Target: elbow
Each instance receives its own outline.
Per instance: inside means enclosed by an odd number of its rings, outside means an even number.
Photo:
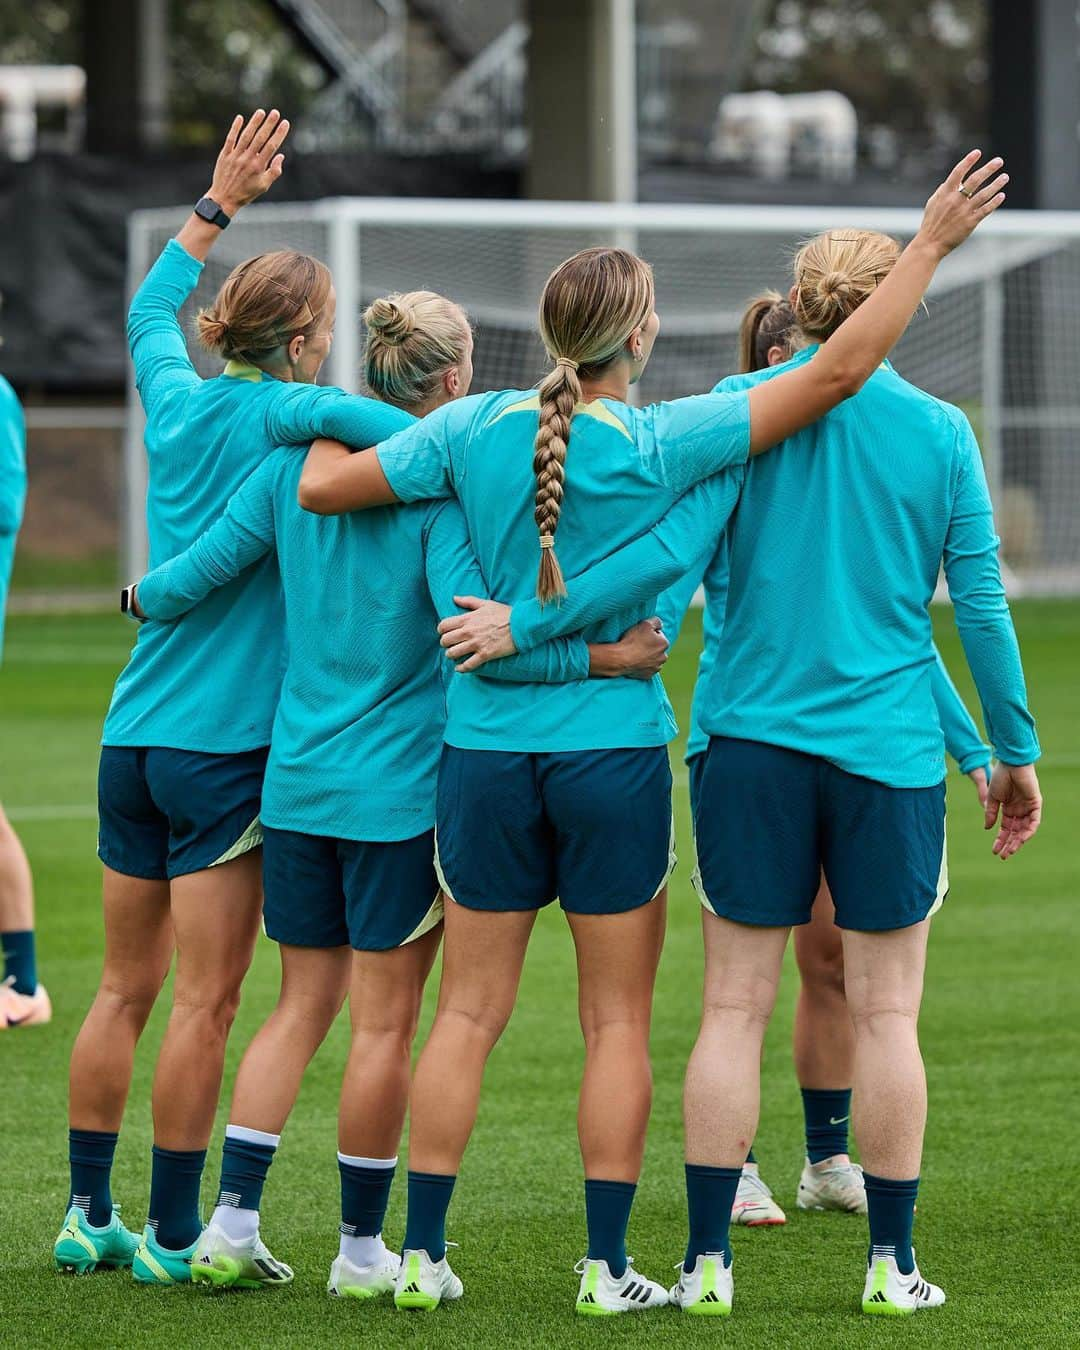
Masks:
[[[863,364],[852,362],[840,362],[836,370],[830,374],[831,391],[837,404],[855,395],[860,391],[872,372]]]
[[[298,501],[301,508],[311,513],[325,515],[334,514],[335,508],[327,484],[305,473],[301,477],[298,486]]]

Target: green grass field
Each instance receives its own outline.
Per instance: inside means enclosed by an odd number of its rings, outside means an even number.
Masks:
[[[1076,976],[1080,868],[1072,835],[1080,818],[1080,604],[1026,604],[1016,610],[1043,745],[1046,822],[1037,840],[1007,865],[993,860],[971,787],[954,775],[950,782],[951,896],[933,934],[922,1028],[932,1101],[916,1239],[925,1269],[950,1295],[945,1309],[895,1325],[872,1324],[858,1313],[865,1224],[848,1216],[800,1214],[792,1202],[801,1162],[801,1112],[788,1049],[795,982],[789,971],[768,1041],[758,1155],[790,1219],[785,1229],[735,1232],[738,1308],[731,1322],[701,1325],[668,1311],[594,1324],[573,1317],[574,1263],[584,1250],[580,1168],[574,1131],[575,1089],[581,1060],[571,945],[558,912],[547,912],[536,929],[516,1017],[491,1062],[478,1127],[464,1165],[450,1224],[467,1298],[427,1318],[327,1298],[324,1284],[337,1241],[336,1098],[347,1033],[339,1024],[312,1067],[267,1186],[263,1232],[298,1274],[287,1291],[215,1295],[197,1289],[144,1290],[119,1272],[75,1280],[52,1272],[50,1249],[66,1199],[66,1067],[71,1042],[96,986],[101,944],[93,803],[97,736],[111,685],[132,633],[118,617],[10,619],[0,686],[0,794],[32,855],[38,895],[41,972],[56,1004],[53,1025],[0,1036],[4,1140],[0,1252],[0,1344],[22,1346],[290,1346],[365,1342],[374,1346],[469,1347],[596,1345],[878,1346],[888,1343],[958,1347],[1066,1346],[1080,1343],[1079,1089],[1080,989]],[[669,933],[657,993],[654,1044],[656,1090],[648,1157],[631,1228],[631,1247],[643,1271],[667,1281],[684,1242],[679,1085],[698,1019],[701,965],[698,908],[691,891],[685,774],[680,763],[676,788],[682,861],[673,883]],[[142,1225],[149,1188],[150,1076],[168,1002],[164,997],[141,1046],[113,1183],[130,1225]],[[277,954],[266,940],[260,945],[231,1042],[226,1093],[240,1053],[277,994]],[[692,620],[667,671],[681,717],[688,706],[698,629]],[[970,693],[948,611],[936,614],[943,652],[966,695]],[[211,1147],[203,1205],[213,1204],[224,1108]],[[393,1197],[387,1236],[402,1236],[404,1186]]]

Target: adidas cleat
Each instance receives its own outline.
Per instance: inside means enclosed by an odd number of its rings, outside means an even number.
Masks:
[[[257,1233],[249,1238],[237,1241],[228,1237],[222,1229],[211,1222],[204,1230],[195,1247],[190,1266],[192,1281],[220,1288],[253,1289],[291,1284],[294,1277],[292,1269],[272,1256]]]
[[[358,1266],[349,1261],[344,1254],[339,1254],[332,1264],[327,1290],[333,1296],[369,1299],[393,1291],[398,1272],[402,1264],[401,1257],[384,1247],[382,1261],[368,1266]]]
[[[745,1226],[778,1226],[786,1223],[786,1215],[774,1200],[770,1189],[760,1176],[757,1164],[747,1162],[743,1167],[732,1209],[731,1222]]]
[[[685,1313],[695,1316],[730,1316],[733,1303],[733,1271],[731,1263],[725,1266],[722,1254],[700,1254],[693,1269],[689,1272],[680,1266],[680,1279],[670,1292],[670,1302]]]
[[[99,1267],[129,1267],[139,1243],[138,1237],[125,1228],[120,1220],[118,1207],[114,1207],[109,1224],[103,1227],[90,1226],[83,1209],[72,1205],[66,1216],[64,1225],[54,1244],[53,1252],[56,1268],[62,1272],[73,1274],[87,1274]]]
[[[799,1183],[796,1204],[802,1210],[828,1210],[866,1214],[867,1205],[862,1168],[841,1155],[815,1164],[806,1161]]]
[[[14,976],[10,976],[0,984],[0,1029],[8,1029],[24,1026],[42,1025],[51,1022],[52,1008],[49,996],[44,986],[38,983],[33,994],[21,994],[14,989]]]
[[[634,1271],[632,1259],[628,1259],[625,1273],[617,1278],[612,1275],[606,1261],[585,1258],[575,1266],[575,1272],[582,1276],[575,1311],[579,1314],[590,1316],[605,1316],[637,1312],[668,1305],[668,1292],[661,1286]]]
[[[912,1273],[903,1275],[898,1272],[895,1258],[891,1256],[875,1256],[869,1261],[862,1302],[862,1312],[872,1315],[897,1316],[909,1315],[922,1309],[938,1307],[945,1303],[946,1297],[943,1289],[924,1281],[916,1264]]]
[[[132,1273],[136,1282],[148,1284],[167,1285],[191,1282],[191,1263],[198,1244],[198,1239],[186,1248],[178,1250],[164,1248],[157,1241],[153,1230],[147,1225],[140,1240],[132,1261]]]
[[[407,1250],[402,1253],[394,1285],[394,1302],[397,1309],[432,1311],[443,1301],[457,1300],[463,1293],[463,1283],[452,1271],[445,1257],[436,1263],[432,1261],[425,1250]]]

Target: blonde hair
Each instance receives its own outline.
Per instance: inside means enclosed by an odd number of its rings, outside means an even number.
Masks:
[[[467,315],[460,306],[441,295],[430,291],[414,291],[377,298],[362,315],[368,332],[365,356],[365,380],[372,394],[384,401],[407,410],[424,404],[437,390],[444,374],[451,367],[460,365],[466,358],[471,330]]]
[[[315,258],[289,249],[261,254],[239,264],[227,277],[211,306],[199,312],[196,319],[197,334],[202,347],[225,358],[258,364],[295,336],[312,337],[321,326],[332,285],[332,277],[326,266]]]
[[[803,245],[795,256],[794,267],[796,293],[794,309],[799,326],[808,337],[825,340],[870,295],[893,268],[901,252],[900,243],[887,235],[867,230],[834,229],[820,234]]]
[[[594,377],[623,351],[630,334],[649,320],[655,304],[652,268],[635,254],[619,248],[595,247],[577,253],[559,265],[545,283],[539,306],[539,331],[554,368],[539,385],[540,412],[532,462],[537,484],[534,515],[541,546],[537,593],[541,603],[566,594],[564,578],[553,546],[565,489],[565,463],[572,416],[582,396],[580,376]]]
[[[738,371],[744,374],[768,367],[768,353],[774,347],[781,347],[789,358],[799,346],[796,317],[790,303],[774,290],[768,290],[749,302],[740,325],[738,341]]]

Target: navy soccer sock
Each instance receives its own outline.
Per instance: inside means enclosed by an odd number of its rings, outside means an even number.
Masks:
[[[749,1164],[757,1164],[757,1160],[752,1147],[748,1151],[746,1161]]]
[[[262,1194],[268,1172],[276,1152],[276,1144],[268,1141],[277,1137],[229,1124],[223,1146],[221,1173],[217,1204],[239,1209],[259,1211],[261,1204]],[[262,1139],[251,1138],[258,1134]]]
[[[14,988],[19,994],[33,995],[37,988],[37,980],[35,934],[33,930],[6,931],[1,936],[4,959],[4,980],[14,976]]]
[[[706,1253],[723,1255],[724,1265],[731,1265],[729,1238],[731,1213],[742,1169],[686,1164],[685,1169],[689,1222],[689,1240],[683,1268],[689,1273],[695,1266],[699,1256]]]
[[[152,1151],[152,1170],[148,1222],[161,1246],[170,1250],[181,1250],[192,1245],[200,1235],[202,1226],[199,1210],[199,1192],[206,1155],[206,1150],[185,1151],[167,1150],[154,1145]]]
[[[370,1166],[371,1160],[361,1161],[338,1152],[341,1195],[341,1233],[347,1236],[374,1237],[381,1233],[395,1173],[394,1162],[381,1166]]]
[[[869,1261],[881,1256],[894,1256],[900,1274],[910,1274],[914,1269],[914,1258],[911,1245],[914,1214],[919,1184],[919,1177],[909,1180],[884,1179],[865,1173],[864,1177],[867,1201],[870,1236]]]
[[[446,1217],[457,1176],[423,1173],[409,1170],[408,1175],[408,1207],[406,1232],[402,1250],[424,1250],[433,1261],[442,1260],[446,1253],[445,1231]]]
[[[89,1225],[99,1228],[106,1226],[111,1220],[113,1205],[111,1194],[111,1169],[118,1137],[117,1133],[70,1129],[69,1134],[69,1157],[71,1185],[68,1207],[75,1206],[83,1210]]]
[[[606,1261],[612,1276],[619,1279],[625,1272],[627,1263],[625,1241],[631,1209],[636,1190],[636,1184],[627,1182],[585,1179],[585,1199],[588,1240],[587,1258]]]
[[[805,1123],[807,1157],[812,1164],[849,1151],[848,1134],[851,1105],[851,1089],[831,1090],[816,1090],[803,1088],[802,1093]]]

